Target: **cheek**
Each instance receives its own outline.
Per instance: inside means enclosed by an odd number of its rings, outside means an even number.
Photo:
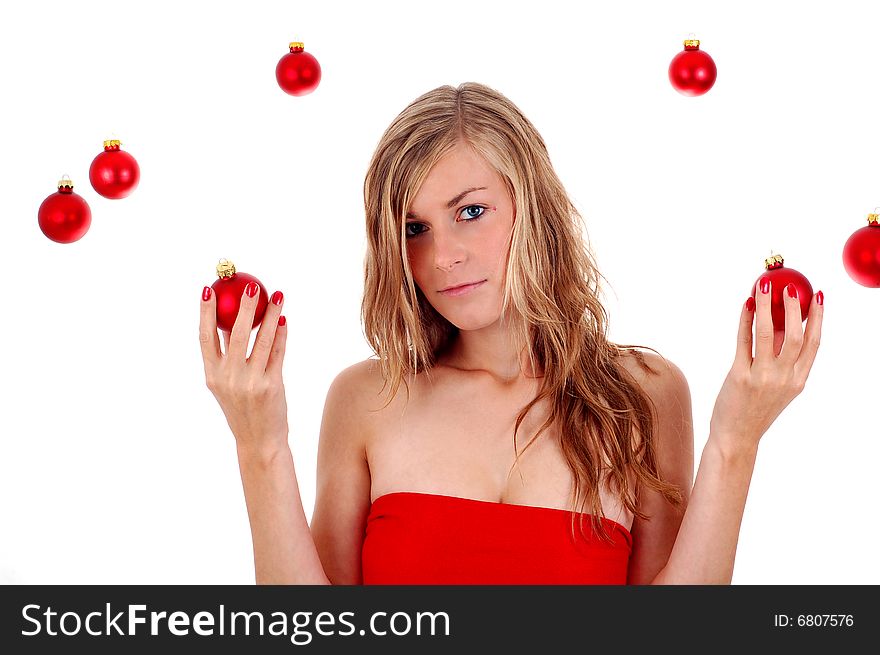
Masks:
[[[509,232],[499,236],[495,243],[493,255],[494,261],[496,261],[499,269],[505,269],[510,255],[510,236]]]
[[[420,248],[408,245],[407,250],[407,258],[414,281],[421,286],[421,281],[423,277],[423,272],[425,268],[426,257]]]

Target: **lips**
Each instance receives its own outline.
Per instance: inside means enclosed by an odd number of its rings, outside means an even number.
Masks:
[[[468,293],[472,290],[477,288],[483,284],[486,280],[480,280],[478,281],[464,284],[448,288],[440,291],[443,295],[456,296]]]
[[[445,292],[450,291],[482,282],[478,280],[477,281],[469,282],[451,286],[440,290],[440,292]]]

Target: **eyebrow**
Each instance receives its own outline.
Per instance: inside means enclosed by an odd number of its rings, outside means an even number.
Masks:
[[[451,209],[467,195],[472,192],[479,190],[486,190],[488,187],[472,187],[464,191],[463,191],[453,198],[447,202],[446,207],[447,209]],[[407,212],[406,218],[419,218],[418,215],[413,212]]]

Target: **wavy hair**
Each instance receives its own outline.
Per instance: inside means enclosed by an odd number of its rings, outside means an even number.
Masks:
[[[504,179],[515,209],[504,285],[502,317],[512,308],[511,334],[534,366],[538,362],[545,375],[538,395],[519,412],[513,434],[515,461],[555,421],[559,421],[562,450],[576,481],[571,500],[579,516],[589,513],[594,531],[607,541],[611,540],[599,517],[603,516],[599,488],[606,480],[628,510],[643,519],[648,518],[637,506],[640,483],[658,492],[677,508],[683,501],[679,488],[661,479],[655,456],[654,433],[656,406],[621,362],[623,352],[630,351],[643,369],[657,375],[634,345],[617,345],[607,340],[608,316],[598,297],[600,274],[584,237],[583,219],[570,200],[552,166],[545,143],[533,125],[509,99],[485,85],[469,82],[456,87],[444,85],[419,96],[394,119],[379,141],[365,177],[364,192],[367,244],[361,314],[365,337],[379,359],[385,385],[392,385],[388,403],[395,397],[402,380],[410,394],[406,376],[432,370],[437,358],[454,340],[459,330],[437,312],[414,283],[406,251],[405,218],[411,203],[432,167],[460,142],[472,148]],[[529,409],[547,397],[550,416],[521,451],[516,450],[516,434]],[[630,488],[627,473],[633,471],[636,477],[635,488]]]

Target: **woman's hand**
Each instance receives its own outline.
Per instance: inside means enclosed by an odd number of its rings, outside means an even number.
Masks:
[[[243,294],[239,311],[231,333],[223,331],[226,349],[225,355],[221,352],[217,333],[215,293],[211,293],[209,299],[201,302],[200,325],[199,335],[207,385],[222,408],[239,448],[257,451],[267,451],[280,446],[287,447],[288,428],[286,399],[282,376],[282,366],[286,343],[287,329],[285,321],[279,321],[283,298],[281,291],[276,291],[266,308],[250,357],[246,353],[260,290],[257,284],[254,297]]]
[[[737,452],[743,449],[756,449],[760,439],[787,405],[803,390],[819,346],[824,308],[818,301],[819,292],[812,297],[805,329],[803,329],[799,299],[790,297],[787,289],[783,291],[785,310],[785,329],[774,332],[771,315],[771,291],[762,292],[759,280],[756,291],[756,305],[754,313],[745,304],[741,315],[735,361],[718,395],[710,422],[710,434],[720,441],[725,452]],[[752,323],[756,316],[756,324],[753,356]]]

